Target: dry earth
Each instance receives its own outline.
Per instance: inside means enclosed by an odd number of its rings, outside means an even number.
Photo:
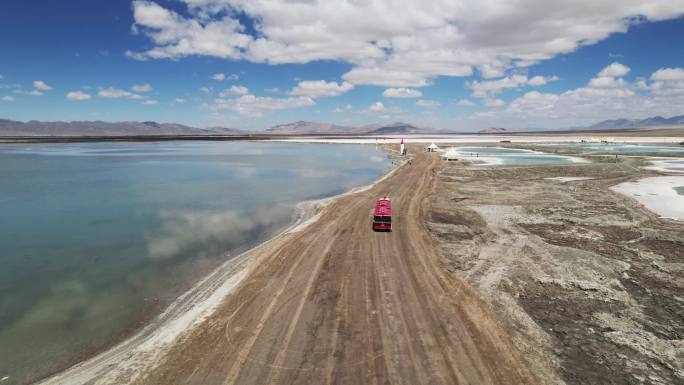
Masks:
[[[426,230],[422,202],[433,187],[435,168],[439,161],[436,155],[423,153],[371,189],[339,198],[323,210],[318,221],[301,231],[285,236],[276,245],[251,257],[254,267],[250,274],[205,322],[189,332],[171,350],[157,368],[138,379],[140,384],[515,384],[527,384],[536,382],[489,307],[459,277],[444,270],[431,238]],[[395,232],[376,233],[370,230],[370,217],[375,200],[386,195],[393,199]]]
[[[638,170],[640,160],[632,158],[612,159],[596,157],[593,164],[484,168],[458,162],[445,162],[436,177],[437,181],[424,204],[429,228],[437,243],[445,269],[474,287],[496,313],[531,369],[543,383],[594,384],[667,384],[684,383],[684,224],[655,217],[636,203],[608,190],[609,186],[641,176],[656,174]],[[593,177],[589,180],[565,182],[543,178],[560,177]]]

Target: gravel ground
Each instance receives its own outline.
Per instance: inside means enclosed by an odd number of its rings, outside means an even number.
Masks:
[[[424,205],[428,220],[427,225],[440,251],[444,268],[474,286],[495,312],[534,372],[543,383],[592,384],[684,384],[684,223],[659,219],[632,200],[610,191],[609,186],[629,180],[658,174],[640,169],[641,159],[594,157],[594,163],[550,166],[498,167],[477,167],[460,162],[443,162],[432,191]],[[571,181],[544,179],[558,177],[580,177],[593,179]]]

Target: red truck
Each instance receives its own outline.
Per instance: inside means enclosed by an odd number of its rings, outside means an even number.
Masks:
[[[392,218],[391,202],[389,198],[385,197],[377,201],[374,212],[373,219],[372,227],[374,231],[392,231],[392,225],[391,216]]]

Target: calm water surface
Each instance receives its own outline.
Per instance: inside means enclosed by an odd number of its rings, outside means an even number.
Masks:
[[[500,147],[486,147],[458,147],[453,149],[459,152],[464,159],[473,160],[481,159],[483,161],[494,161],[498,164],[507,165],[526,165],[549,164],[564,164],[573,163],[572,159],[566,156],[545,154],[523,149],[508,148]]]
[[[598,143],[594,144],[559,144],[555,146],[573,147],[595,151],[615,152],[626,153],[680,153],[684,152],[684,146],[674,147],[676,146],[652,146],[646,145],[624,144],[601,144]]]
[[[383,152],[370,146],[232,142],[164,142],[160,143],[125,143],[0,145],[0,246],[0,378],[10,376],[1,385],[24,383],[46,375],[104,348],[142,325],[198,279],[229,257],[275,233],[291,222],[297,201],[330,196],[372,181],[388,170],[390,163]]]

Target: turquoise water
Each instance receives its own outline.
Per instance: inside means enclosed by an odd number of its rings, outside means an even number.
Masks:
[[[529,150],[518,149],[498,147],[458,147],[458,150],[463,153],[475,153],[491,155],[521,154],[529,153]]]
[[[560,144],[559,146],[575,147],[587,150],[611,152],[630,153],[661,153],[684,152],[684,146],[679,147],[671,146],[652,146],[628,144]]]
[[[564,156],[536,153],[529,150],[498,147],[458,147],[457,149],[463,159],[475,161],[489,162],[493,162],[504,165],[525,165],[548,164],[562,164],[573,163],[571,158]]]
[[[561,156],[548,155],[538,154],[540,155],[507,156],[503,156],[499,157],[504,165],[530,165],[553,164],[568,164],[574,162],[569,158]]]
[[[62,368],[107,346],[138,328],[160,311],[194,282],[229,257],[271,235],[291,222],[296,202],[333,195],[374,180],[388,169],[389,163],[384,153],[369,146],[233,142],[164,142],[160,143],[111,143],[20,145],[0,145],[0,209],[0,265],[0,378],[10,376],[2,385],[25,383]]]

